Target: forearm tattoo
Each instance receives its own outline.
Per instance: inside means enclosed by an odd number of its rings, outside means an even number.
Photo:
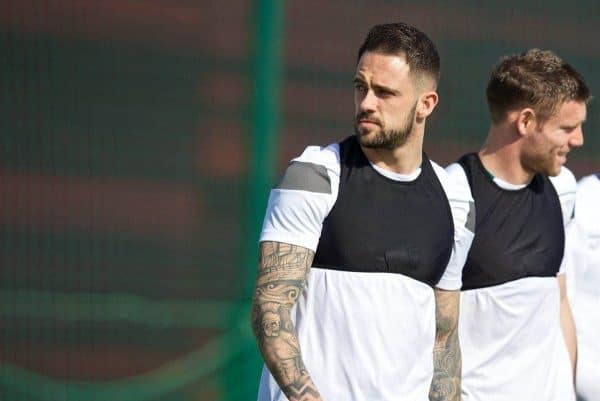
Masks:
[[[461,368],[462,362],[458,336],[458,298],[449,292],[447,294],[436,296],[436,339],[433,353],[434,369],[434,374],[430,389],[429,397],[431,401],[460,401],[461,391]]]
[[[296,331],[290,317],[290,310],[304,289],[307,275],[315,253],[305,248],[288,244],[267,241],[261,243],[258,274],[252,312],[252,327],[258,341],[258,346],[271,373],[290,401],[306,401],[321,400],[320,396],[313,383],[303,363]]]

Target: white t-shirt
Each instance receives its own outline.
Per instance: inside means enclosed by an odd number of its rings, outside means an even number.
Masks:
[[[528,277],[489,287],[469,290],[461,292],[461,307],[459,325],[459,335],[462,353],[462,401],[508,401],[521,400],[544,401],[574,401],[571,367],[560,325],[560,295],[557,278],[553,277]],[[572,173],[563,167],[559,175],[550,179],[559,197],[565,226],[570,224],[575,199],[576,182]],[[455,182],[469,185],[464,170],[457,162],[446,169]],[[504,190],[519,190],[526,185],[512,185],[495,177],[494,182]],[[559,274],[568,270],[568,257],[563,257]]]
[[[595,174],[583,178],[578,182],[574,221],[569,230],[567,240],[573,245],[569,247],[571,262],[571,267],[567,272],[568,281],[571,285],[569,291],[572,309],[576,326],[578,354],[577,361],[577,393],[584,397],[587,401],[600,401],[600,375],[597,370],[600,362],[600,212],[600,179]]]
[[[433,348],[435,336],[435,302],[433,289],[427,284],[397,273],[372,273],[340,271],[312,267],[307,280],[306,288],[292,312],[305,364],[317,388],[325,400],[361,401],[366,400],[388,401],[402,399],[418,401],[427,401],[433,373]],[[330,191],[275,189],[271,191],[260,240],[282,242],[301,246],[316,251],[324,221],[337,199],[340,176],[340,156],[338,143],[324,147],[309,146],[294,162],[310,163],[325,169],[331,185]],[[453,250],[446,271],[437,287],[448,290],[458,290],[461,286],[462,268],[474,234],[466,228],[468,214],[473,201],[468,191],[452,184],[443,168],[432,162],[434,170],[449,200],[455,229]],[[258,401],[281,401],[286,399],[268,370],[264,367],[259,390]],[[372,165],[379,174],[398,181],[413,181],[420,175],[420,169],[409,175],[396,174]]]

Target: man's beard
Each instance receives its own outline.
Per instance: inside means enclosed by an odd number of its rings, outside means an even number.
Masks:
[[[526,145],[525,150],[521,157],[521,162],[525,169],[532,173],[536,173],[548,176],[555,176],[559,174],[561,167],[556,165],[556,161],[557,151],[544,142],[540,142],[540,138],[536,141],[532,137]]]
[[[541,155],[527,155],[522,156],[522,163],[528,171],[535,174],[539,174],[547,176],[557,176],[560,172],[560,165],[557,170],[555,163],[555,155],[549,151],[545,154]]]
[[[371,114],[363,113],[356,116],[354,126],[356,135],[360,145],[366,148],[379,149],[386,149],[391,150],[399,147],[405,144],[411,135],[414,127],[414,119],[416,111],[417,101],[415,103],[409,112],[403,126],[399,129],[391,130],[387,130],[384,125],[380,125],[380,130],[373,133],[370,131],[362,131],[359,127],[358,121],[362,119],[368,119]]]

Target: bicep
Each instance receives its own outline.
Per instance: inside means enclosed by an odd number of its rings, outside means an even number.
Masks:
[[[289,278],[296,277],[300,275],[304,275],[311,264],[314,256],[314,252],[307,248],[301,246],[285,243],[273,241],[262,241],[260,244],[259,261],[259,272],[268,275],[268,273],[277,273],[276,277]]]
[[[270,241],[263,241],[260,245],[258,273],[256,284],[255,301],[263,302],[271,302],[290,307],[295,303],[302,290],[314,256],[314,252],[310,249],[295,245],[285,243]]]

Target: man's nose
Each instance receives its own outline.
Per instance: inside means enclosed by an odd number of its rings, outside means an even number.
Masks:
[[[580,126],[573,132],[571,137],[569,141],[569,145],[572,147],[579,147],[583,146],[584,142],[583,131],[582,127]]]
[[[360,104],[360,110],[363,112],[367,111],[368,112],[372,112],[376,110],[377,98],[372,90],[369,90],[365,95],[361,101]]]

